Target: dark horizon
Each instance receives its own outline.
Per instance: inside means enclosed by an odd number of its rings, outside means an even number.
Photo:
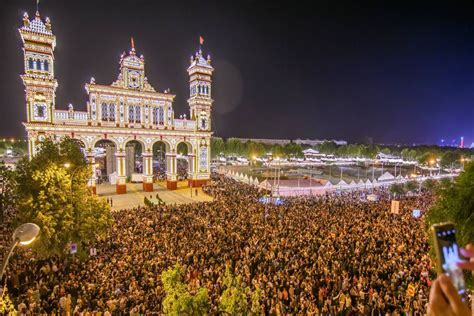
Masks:
[[[352,142],[364,142],[369,136],[377,143],[438,143],[442,138],[449,143],[463,135],[467,147],[474,142],[474,42],[473,2],[446,4],[363,1],[364,3],[320,1],[316,3],[300,2],[280,6],[275,3],[249,0],[231,3],[211,2],[176,2],[130,1],[79,1],[40,0],[41,17],[50,17],[57,44],[55,52],[55,75],[59,83],[56,99],[56,108],[65,110],[70,102],[78,110],[85,110],[87,98],[84,85],[93,75],[98,83],[110,84],[117,78],[119,55],[130,48],[130,37],[134,36],[137,53],[145,55],[146,71],[150,83],[160,92],[168,88],[177,96],[174,103],[175,116],[188,112],[186,101],[189,93],[186,70],[190,55],[196,51],[200,34],[205,40],[203,51],[212,55],[215,71],[213,91],[215,101],[213,109],[214,134],[221,137],[302,139],[343,139]],[[1,76],[2,116],[0,120],[0,135],[24,138],[25,132],[21,123],[26,118],[23,85],[19,76],[23,71],[23,56],[18,29],[22,24],[23,11],[34,16],[36,0],[7,1],[0,3],[4,46],[0,53],[1,60],[7,61]]]

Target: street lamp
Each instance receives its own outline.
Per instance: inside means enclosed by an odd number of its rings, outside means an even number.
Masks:
[[[13,242],[10,248],[7,256],[3,263],[0,276],[0,280],[2,279],[6,269],[6,267],[15,247],[19,244],[21,246],[26,246],[32,243],[36,239],[38,235],[40,230],[39,226],[33,223],[26,223],[19,226],[14,232],[12,236]]]

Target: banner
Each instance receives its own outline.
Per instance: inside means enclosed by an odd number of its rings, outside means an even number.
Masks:
[[[391,203],[391,213],[396,214],[398,215],[399,213],[399,203],[401,202],[394,200],[392,200]]]

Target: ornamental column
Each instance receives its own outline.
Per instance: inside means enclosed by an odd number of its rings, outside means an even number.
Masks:
[[[195,167],[196,155],[192,153],[190,154],[188,154],[188,186],[192,187],[197,185],[193,182],[196,178],[195,172],[196,168]]]
[[[93,194],[96,194],[96,179],[97,181],[96,172],[95,157],[93,153],[91,152],[90,152],[87,154],[88,166],[90,169],[90,177],[88,180],[88,185]]]
[[[153,159],[153,154],[148,152],[146,153],[142,153],[143,163],[143,190],[146,192],[152,192],[153,190],[153,163],[152,157]]]
[[[119,194],[125,194],[126,192],[126,156],[125,152],[117,152],[115,153],[116,161],[116,174],[117,172],[116,193]]]
[[[167,188],[170,190],[176,190],[177,188],[177,162],[176,155],[173,151],[172,153],[166,153],[166,166],[167,184]]]

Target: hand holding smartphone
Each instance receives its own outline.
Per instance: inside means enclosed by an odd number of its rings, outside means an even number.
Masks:
[[[446,274],[451,280],[459,295],[462,297],[463,301],[466,301],[466,290],[463,270],[457,265],[460,263],[465,261],[460,256],[460,248],[457,243],[455,235],[456,231],[453,223],[446,223],[435,224],[431,227],[432,235],[438,262],[437,261],[438,274]]]

